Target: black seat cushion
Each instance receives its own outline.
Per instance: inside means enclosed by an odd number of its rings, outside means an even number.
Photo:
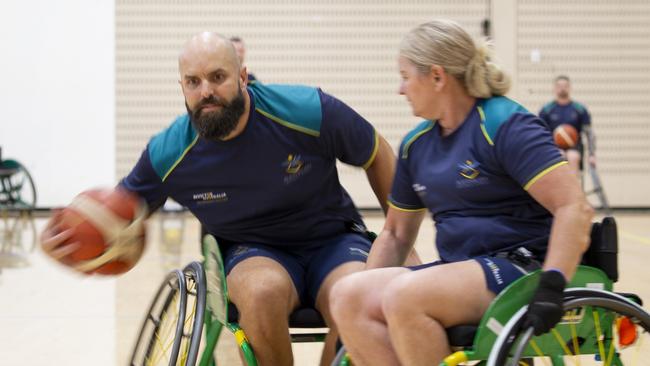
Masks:
[[[302,308],[302,307],[295,310],[289,317],[289,328],[323,328],[327,327],[321,315],[316,309],[310,308]],[[238,310],[234,304],[229,303],[228,310],[228,321],[231,323],[238,322],[239,316]]]
[[[446,329],[447,334],[449,342],[452,347],[468,347],[472,345],[474,340],[475,335],[477,330],[477,326],[473,325],[459,325],[461,326],[456,326]]]

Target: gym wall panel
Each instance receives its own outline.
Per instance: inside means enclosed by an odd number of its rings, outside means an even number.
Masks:
[[[595,133],[597,137],[596,152],[598,169],[611,205],[617,207],[650,207],[650,191],[647,186],[650,181],[650,124],[648,120],[650,115],[650,2],[643,0],[612,1],[598,0],[545,1],[519,0],[517,4],[517,79],[520,102],[535,112],[552,99],[552,79],[559,74],[566,74],[572,79],[573,95],[574,99],[585,104],[591,113]],[[530,60],[532,50],[538,50],[541,57],[538,63]]]
[[[404,135],[420,121],[412,114],[405,98],[397,94],[399,79],[396,61],[398,44],[405,33],[418,24],[437,17],[451,18],[460,22],[477,38],[481,33],[481,21],[488,16],[489,6],[487,0],[401,1],[284,1],[240,0],[205,1],[117,0],[116,5],[116,61],[117,65],[116,98],[117,127],[116,132],[116,168],[118,178],[127,174],[151,136],[169,124],[175,116],[185,112],[182,95],[178,84],[177,57],[181,47],[190,36],[204,30],[216,31],[228,36],[240,35],[247,44],[247,67],[262,81],[268,83],[297,83],[317,86],[343,100],[374,124],[396,149]],[[340,179],[360,207],[379,207],[362,170],[340,165]]]

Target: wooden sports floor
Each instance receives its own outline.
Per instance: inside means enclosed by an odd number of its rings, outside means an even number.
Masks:
[[[198,240],[199,228],[195,220],[184,214],[159,214],[150,219],[146,252],[136,268],[121,277],[113,278],[77,275],[46,258],[38,249],[32,249],[33,236],[28,229],[22,230],[20,245],[15,241],[10,244],[4,237],[0,259],[0,348],[0,365],[40,366],[45,365],[126,365],[136,336],[146,309],[164,274],[193,260],[200,259]],[[650,304],[650,213],[615,213],[619,228],[620,252],[619,257],[620,281],[614,286],[617,291],[637,293]],[[433,245],[434,233],[433,226],[429,220],[423,224],[416,246],[424,261],[437,258]],[[295,365],[317,365],[321,346],[317,344],[294,345]],[[218,355],[221,365],[239,365],[233,337],[227,331],[222,334]],[[371,213],[365,220],[369,228],[376,232],[380,231],[384,219]],[[35,218],[36,231],[43,227],[46,218]],[[5,219],[2,225],[12,225],[11,219]],[[647,353],[641,364],[650,363]]]

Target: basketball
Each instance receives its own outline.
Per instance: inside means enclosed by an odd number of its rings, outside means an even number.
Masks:
[[[577,144],[578,140],[578,133],[576,129],[572,125],[568,124],[562,124],[556,128],[553,132],[554,141],[559,148],[563,149],[567,149],[573,147]]]
[[[63,245],[67,243],[79,243],[79,248],[59,261],[85,274],[93,274],[112,275],[124,273],[132,268],[140,258],[143,252],[145,243],[145,228],[146,206],[137,195],[119,188],[117,189],[96,189],[84,191],[75,198],[69,206],[62,210],[60,218],[62,230],[72,229],[72,236]]]

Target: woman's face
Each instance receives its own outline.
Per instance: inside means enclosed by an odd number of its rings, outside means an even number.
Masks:
[[[420,117],[427,119],[432,120],[437,118],[436,94],[434,79],[432,74],[423,74],[417,70],[417,68],[411,61],[400,55],[398,62],[401,79],[399,90],[399,94],[405,96],[410,104],[414,115]]]

